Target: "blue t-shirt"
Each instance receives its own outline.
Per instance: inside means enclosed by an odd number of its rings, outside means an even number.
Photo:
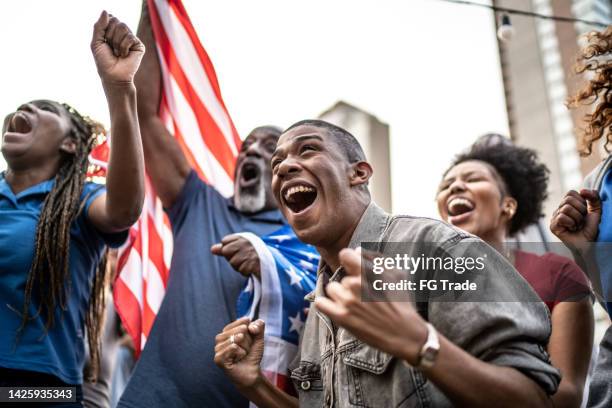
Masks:
[[[234,207],[231,199],[226,199],[192,172],[172,208],[167,210],[172,226],[174,241],[174,250],[166,293],[143,351],[119,404],[120,407],[141,407],[145,408],[162,407],[248,407],[248,402],[239,393],[225,374],[214,363],[215,336],[230,322],[236,319],[236,301],[246,281],[225,259],[211,254],[210,247],[229,234],[246,231],[262,236],[272,233],[286,224],[279,210],[266,211],[251,215],[242,214]]]
[[[45,319],[40,315],[36,316],[39,303],[35,287],[32,293],[32,301],[28,311],[31,319],[21,333],[17,343],[16,338],[17,331],[21,324],[25,295],[25,287],[34,255],[37,226],[44,199],[53,186],[54,180],[46,181],[31,187],[15,195],[1,173],[0,176],[0,367],[48,373],[69,384],[81,384],[84,361],[84,350],[85,318],[88,310],[93,277],[105,245],[118,246],[127,238],[127,232],[109,235],[98,232],[88,221],[87,212],[92,201],[106,190],[102,185],[86,183],[80,200],[86,200],[84,209],[74,222],[71,229],[69,264],[70,288],[66,310],[62,314],[58,305],[55,314],[55,324],[45,335]]]
[[[610,255],[612,254],[612,168],[605,173],[599,192],[602,208],[602,217],[599,226],[599,232],[597,240],[599,244],[597,250],[597,260],[601,282],[603,295],[606,301],[606,308],[609,314],[612,318],[612,259]]]

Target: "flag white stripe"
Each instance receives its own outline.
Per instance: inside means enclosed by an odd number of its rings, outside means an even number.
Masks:
[[[229,197],[233,192],[233,182],[224,169],[219,163],[206,144],[201,136],[200,130],[194,113],[179,87],[173,77],[169,75],[168,81],[164,81],[164,87],[168,98],[168,107],[179,129],[181,134],[192,153],[200,168],[204,172],[210,183],[216,187],[222,195]],[[168,72],[164,62],[162,65],[164,72]]]
[[[173,50],[180,65],[188,80],[200,99],[226,139],[228,145],[234,155],[237,155],[237,151],[233,137],[232,129],[228,115],[218,100],[199,57],[188,34],[185,30],[181,22],[167,2],[163,0],[155,0],[159,13],[160,19]]]

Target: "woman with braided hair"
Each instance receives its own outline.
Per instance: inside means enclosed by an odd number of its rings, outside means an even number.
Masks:
[[[551,230],[572,252],[583,268],[590,276],[595,294],[610,316],[612,316],[612,154],[609,155],[586,178],[580,191],[569,191],[562,200],[551,221]],[[584,74],[588,81],[570,100],[570,106],[593,105],[593,111],[584,118],[584,129],[581,135],[580,152],[584,157],[590,155],[595,144],[602,141],[606,152],[612,153],[612,27],[608,26],[605,31],[588,33],[586,37],[586,42],[578,57],[577,73]],[[600,344],[599,354],[589,390],[588,407],[612,407],[612,325],[606,332]]]
[[[1,150],[9,168],[0,177],[0,386],[76,386],[76,401],[66,406],[81,406],[80,400],[86,333],[94,369],[98,358],[100,328],[104,309],[104,287],[107,279],[103,259],[106,246],[118,246],[125,240],[128,228],[139,218],[144,198],[144,171],[141,142],[136,110],[136,93],[133,81],[145,48],[125,25],[104,11],[94,26],[91,48],[108,102],[113,140],[107,174],[106,187],[86,181],[89,154],[104,130],[102,126],[67,105],[47,100],[36,100],[22,105],[4,119]]]

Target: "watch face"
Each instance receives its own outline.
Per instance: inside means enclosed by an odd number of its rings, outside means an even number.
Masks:
[[[435,360],[438,353],[438,350],[432,347],[429,347],[423,351],[421,361],[422,364],[432,364]]]

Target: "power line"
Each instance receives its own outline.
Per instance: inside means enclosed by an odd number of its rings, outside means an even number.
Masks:
[[[542,19],[573,23],[578,22],[593,26],[605,28],[609,25],[602,22],[575,18],[562,16],[546,15],[538,13],[510,8],[490,5],[470,1],[462,0],[437,0],[451,3],[464,5],[477,6],[487,8],[497,12],[502,12],[510,14],[521,15]]]

